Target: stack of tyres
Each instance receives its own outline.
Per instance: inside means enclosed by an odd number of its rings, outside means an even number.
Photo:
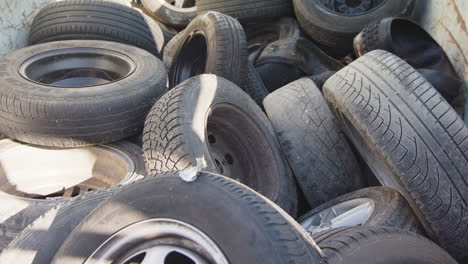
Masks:
[[[455,110],[460,106],[461,82],[442,48],[413,20],[415,1],[273,0],[140,0],[67,0],[52,3],[39,11],[31,23],[28,46],[0,58],[0,263],[305,263],[465,263],[468,259],[468,217],[466,213],[468,129]]]

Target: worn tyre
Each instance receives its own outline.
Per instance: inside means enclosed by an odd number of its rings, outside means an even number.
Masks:
[[[184,27],[190,23],[192,19],[196,17],[197,12],[197,8],[195,5],[195,0],[179,0],[175,1],[163,0],[141,0],[144,7],[151,13],[160,21],[165,24],[176,27]]]
[[[318,234],[313,237],[325,254],[329,264],[335,264],[380,263],[384,264],[403,263],[407,263],[436,264],[441,263],[454,264],[458,263],[451,256],[436,244],[417,234],[399,229],[387,227],[359,227],[338,228]]]
[[[164,95],[154,106],[147,118],[144,131],[144,152],[147,162],[147,169],[151,173],[157,173],[163,171],[183,170],[195,167],[201,170],[215,172],[240,181],[259,192],[293,215],[297,212],[297,192],[295,183],[267,117],[251,98],[237,86],[222,78],[212,75],[200,75],[186,81]]]
[[[290,0],[272,0],[268,1],[260,0],[228,0],[230,1],[222,0],[196,0],[196,4],[199,13],[211,10],[226,14],[235,18],[242,22],[246,22],[254,20],[261,20],[291,15],[292,11],[292,5]]]
[[[269,91],[273,91],[283,86],[304,76],[313,76],[328,71],[336,71],[344,67],[341,63],[330,57],[308,40],[303,38],[297,38],[295,39],[286,39],[275,41],[266,46],[259,55],[255,63],[261,77]]]
[[[52,263],[81,263],[90,256],[94,259],[99,260],[106,255],[113,259],[125,260],[131,256],[142,255],[150,245],[156,246],[158,242],[166,241],[166,245],[172,246],[176,252],[185,257],[186,263],[204,263],[194,260],[198,257],[209,260],[210,263],[319,263],[321,259],[318,248],[314,246],[313,242],[287,214],[268,200],[247,187],[224,177],[204,172],[197,173],[194,182],[185,182],[179,176],[180,172],[170,172],[140,182],[124,188],[109,199],[83,220],[58,251]],[[127,245],[130,247],[112,249],[107,246],[118,245],[121,237],[125,238],[130,232],[134,239]],[[173,242],[167,245],[168,239],[164,240],[163,235],[156,230],[158,227],[163,229],[165,234],[170,234]],[[158,263],[171,263],[169,255],[157,257]],[[105,236],[92,236],[93,230],[108,230]],[[150,226],[156,229],[147,230],[140,236],[138,232],[144,226]],[[134,245],[143,245],[135,248]],[[170,227],[175,225],[177,229]]]
[[[143,49],[119,43],[93,40],[68,40],[70,41],[53,42],[36,45],[18,50],[0,58],[0,95],[2,99],[0,106],[0,132],[8,137],[32,144],[55,147],[79,147],[116,141],[138,133],[142,128],[147,113],[156,100],[166,89],[166,74],[163,63]]]
[[[283,151],[287,158],[290,166],[309,204],[313,208],[341,195],[358,189],[364,186],[360,167],[352,150],[321,93],[312,80],[304,78],[287,85],[277,90],[266,97],[264,101],[265,110],[275,131]]]
[[[71,0],[66,0],[47,5],[37,14],[33,21],[29,35],[29,44],[35,44],[56,41],[84,39],[82,40],[102,40],[113,41],[127,44],[142,48],[155,55],[160,58],[164,44],[164,36],[159,26],[153,19],[139,11],[130,7],[116,2],[96,0],[88,1],[81,0],[77,1]]]
[[[0,255],[0,263],[11,263],[36,264],[51,263],[54,256],[57,251],[69,235],[81,221],[85,217],[101,203],[102,203],[121,187],[113,187],[113,188],[91,192],[77,197],[69,201],[59,203],[54,207],[50,209],[27,226],[9,244]]]
[[[404,61],[392,54],[381,50],[377,50],[366,54],[338,72],[324,84],[324,95],[336,114],[346,133],[376,176],[382,184],[399,190],[406,198],[430,236],[460,261],[466,260],[468,251],[468,216],[467,209],[468,187],[466,179],[468,172],[468,130],[464,122],[436,90],[420,74]]]
[[[307,231],[313,235],[321,232],[340,227],[358,226],[358,225],[370,227],[381,226],[393,227],[408,231],[425,234],[419,221],[404,197],[395,190],[387,187],[369,187],[346,194],[325,203],[315,208],[303,216],[298,220],[304,228]]]
[[[309,36],[325,46],[330,47],[342,55],[346,55],[346,53],[352,51],[353,44],[353,37],[359,33],[368,23],[387,17],[396,16],[411,16],[413,11],[415,0],[391,0],[369,1],[359,1],[357,7],[352,7],[347,4],[351,2],[355,4],[358,1],[341,1],[335,0],[331,1],[319,0],[293,0],[295,12],[298,20],[302,27]]]
[[[188,25],[186,29],[177,35],[168,45],[165,49],[164,62],[169,71],[170,88],[174,87],[178,84],[191,77],[204,73],[211,73],[227,79],[241,86],[245,83],[247,76],[247,50],[245,34],[240,23],[231,17],[215,12],[208,12],[197,17]]]
[[[263,107],[263,100],[269,93],[257,71],[251,62],[249,60],[248,65],[248,73],[246,82],[241,88],[261,107]]]

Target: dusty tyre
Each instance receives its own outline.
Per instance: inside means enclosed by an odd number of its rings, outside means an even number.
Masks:
[[[333,75],[324,85],[324,95],[334,111],[345,132],[352,141],[366,162],[382,184],[398,190],[406,198],[430,236],[458,260],[466,260],[468,252],[468,216],[467,209],[468,187],[466,179],[468,172],[468,130],[463,121],[432,85],[425,80],[420,74],[404,61],[392,54],[381,50],[368,53]]]
[[[59,203],[95,190],[121,184],[127,184],[145,176],[145,167],[141,148],[124,141],[106,145],[100,145],[83,148],[71,149],[64,149],[42,148],[20,143],[6,139],[0,141],[0,195],[0,250],[25,228],[41,215]],[[28,160],[28,166],[24,167],[24,160]]]
[[[457,263],[450,255],[437,245],[429,240],[417,234],[399,229],[386,227],[359,227],[340,228],[317,234],[313,237],[325,254],[329,264],[339,264],[376,263],[387,264],[400,263],[435,264],[442,263],[453,264]]]
[[[164,53],[164,63],[169,70],[169,75],[170,89],[189,78],[204,73],[211,73],[227,79],[235,83],[240,86],[244,84],[247,77],[247,47],[245,34],[241,25],[238,21],[231,17],[215,12],[208,12],[197,17],[188,25],[186,29],[177,35],[166,47]]]
[[[263,100],[269,93],[257,71],[251,62],[249,60],[248,65],[248,73],[246,82],[241,88],[261,107],[263,107]]]
[[[88,1],[80,1],[66,0],[47,5],[37,14],[33,21],[29,35],[29,43],[33,45],[46,42],[83,39],[84,40],[102,40],[113,41],[131,45],[144,49],[160,58],[161,56],[164,40],[163,34],[158,24],[150,17],[128,6],[110,1],[102,1],[98,0]]]
[[[176,27],[184,27],[189,24],[192,19],[196,17],[197,9],[195,5],[195,0],[141,0],[144,7],[151,13],[160,21],[165,24]]]
[[[309,204],[313,208],[341,195],[358,189],[364,186],[360,168],[352,150],[321,93],[312,80],[304,78],[287,85],[277,90],[266,97],[264,101],[265,110],[275,131],[283,151],[296,178]]]
[[[298,222],[312,235],[332,229],[341,227],[362,226],[372,227],[379,226],[384,226],[397,228],[408,231],[415,232],[422,234],[424,233],[418,219],[408,204],[404,197],[395,190],[387,187],[371,187],[362,189],[343,195],[315,208],[300,218]]]
[[[353,38],[369,23],[386,17],[399,16],[408,16],[412,14],[415,2],[415,0],[380,0],[376,1],[364,0],[354,1],[330,0],[293,0],[294,8],[298,21],[309,36],[324,45],[332,48],[342,55],[346,55],[346,53],[352,51],[353,43]]]
[[[54,256],[57,251],[69,235],[81,221],[85,217],[101,203],[110,197],[120,188],[118,187],[96,191],[85,194],[66,202],[59,203],[54,207],[50,209],[27,226],[8,245],[0,255],[0,263],[11,263],[36,264],[51,263]]]
[[[144,131],[144,152],[146,159],[147,170],[151,173],[166,171],[183,170],[196,167],[202,170],[214,172],[236,179],[259,192],[277,204],[293,216],[297,209],[297,192],[295,183],[268,119],[255,102],[241,89],[225,79],[212,75],[200,75],[186,81],[164,95],[154,106],[147,118]]]
[[[246,22],[254,20],[259,20],[287,16],[292,13],[292,5],[290,0],[272,0],[268,1],[258,0],[231,0],[227,1],[223,0],[196,0],[196,4],[199,13],[202,12],[211,10],[226,14],[235,18],[242,22]]]
[[[91,40],[68,40],[70,41],[53,42],[36,45],[18,50],[0,58],[0,95],[2,99],[0,106],[0,132],[8,137],[31,144],[55,147],[79,147],[116,141],[133,135],[141,131],[146,115],[153,104],[166,89],[166,74],[163,63],[143,49],[119,43]]]
[[[52,263],[80,263],[89,257],[98,261],[106,257],[123,263],[127,260],[147,260],[151,254],[156,263],[316,263],[321,261],[318,249],[314,246],[313,242],[294,221],[283,211],[268,200],[245,186],[222,176],[201,172],[195,175],[196,179],[191,182],[186,182],[179,177],[180,172],[169,172],[124,188],[105,202],[83,220],[67,239],[56,255]],[[109,230],[105,236],[90,236],[94,230],[104,230]],[[121,238],[126,239],[132,237],[124,247],[120,247]],[[170,255],[171,250],[179,256],[179,262]],[[167,233],[172,238],[167,240]]]

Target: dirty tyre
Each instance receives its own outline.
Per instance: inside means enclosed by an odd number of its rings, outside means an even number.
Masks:
[[[60,203],[43,214],[24,229],[8,246],[0,255],[0,263],[15,263],[34,264],[51,263],[55,254],[68,236],[82,220],[85,217],[101,203],[110,197],[120,187],[115,187],[107,189],[91,192],[75,198],[70,201]],[[21,255],[17,252],[21,249]]]
[[[468,173],[468,129],[457,114],[435,89],[420,74],[404,61],[392,54],[381,50],[377,50],[366,54],[338,72],[324,84],[324,95],[335,112],[344,130],[373,172],[382,184],[398,190],[403,194],[431,237],[456,258],[461,261],[467,259],[468,231],[468,218],[466,200],[468,196],[468,188],[466,180]]]
[[[257,71],[251,62],[249,60],[248,65],[248,74],[246,83],[242,87],[245,92],[261,107],[263,107],[263,100],[269,93]]]
[[[195,0],[180,0],[176,1],[158,0],[141,0],[144,7],[158,19],[158,20],[167,25],[175,27],[184,27],[189,24],[192,19],[196,17],[197,8],[195,5]],[[175,4],[171,4],[172,1]]]
[[[364,186],[360,168],[352,150],[321,93],[312,80],[304,78],[287,85],[277,90],[266,97],[264,101],[265,110],[275,131],[283,151],[296,178],[309,204],[313,208],[341,195],[358,189]]]
[[[159,26],[153,19],[139,11],[128,6],[110,1],[86,1],[80,0],[78,1],[66,0],[46,5],[36,16],[33,21],[29,35],[29,44],[33,45],[47,42],[69,40],[102,40],[113,41],[131,45],[144,49],[160,58],[164,44],[164,36]]]
[[[398,16],[411,16],[414,8],[415,0],[384,0],[375,6],[367,10],[363,13],[355,14],[349,14],[341,13],[327,6],[329,2],[344,2],[346,1],[300,0],[293,0],[295,13],[299,22],[306,33],[312,38],[324,45],[333,48],[344,55],[348,52],[352,51],[353,41],[353,37],[359,33],[368,23],[387,17]],[[369,1],[360,1],[363,2],[371,2]]]
[[[290,0],[273,0],[269,1],[257,0],[232,0],[228,1],[224,0],[197,0],[196,4],[199,13],[210,10],[226,14],[235,18],[242,22],[246,22],[254,20],[257,20],[287,16],[292,13],[292,5]]]
[[[206,171],[215,172],[240,181],[259,192],[277,204],[289,213],[295,215],[297,208],[297,192],[294,181],[268,119],[255,102],[244,92],[238,87],[223,78],[212,75],[200,75],[184,82],[164,95],[155,105],[147,117],[144,132],[144,151],[147,169],[151,174],[165,171],[184,170],[193,167]]]
[[[166,89],[166,73],[162,62],[144,50],[120,43],[90,40],[70,40],[59,42],[53,42],[36,45],[15,51],[0,59],[0,95],[2,99],[0,106],[0,132],[8,137],[24,142],[38,145],[56,147],[79,147],[116,141],[133,135],[141,131],[147,113],[156,100]]]
[[[319,263],[320,258],[317,250],[311,240],[286,213],[265,198],[259,195],[249,188],[234,181],[221,176],[203,172],[198,173],[196,179],[192,182],[185,182],[178,176],[180,172],[168,172],[126,187],[108,200],[82,221],[59,250],[52,263],[80,263],[93,254],[93,258],[97,259],[105,253],[106,246],[100,251],[93,253],[109,236],[125,227],[131,226],[135,227],[143,221],[178,221],[179,225],[189,225],[209,238],[217,248],[223,251],[217,257],[205,252],[200,254],[211,263],[286,263]],[[110,232],[107,236],[87,236],[95,230],[104,228]],[[128,256],[132,251],[130,245],[130,250],[117,250],[120,254]],[[256,239],[250,243],[245,243],[252,235]],[[153,241],[157,243],[160,238],[156,233]],[[191,240],[187,237],[187,244],[190,245]],[[69,260],[67,256],[77,256]],[[225,229],[227,225],[235,228]],[[225,220],[219,221],[220,215]],[[175,237],[176,243],[180,237]],[[103,219],[115,219],[109,221]]]
[[[165,50],[165,64],[169,71],[170,88],[174,87],[178,84],[191,77],[204,73],[211,73],[227,79],[240,86],[244,85],[247,77],[247,45],[244,31],[240,23],[233,18],[216,12],[208,12],[195,18],[187,27],[183,32],[178,34],[168,45]]]
[[[384,226],[397,228],[408,231],[424,234],[419,221],[404,197],[395,190],[387,187],[369,187],[346,194],[325,203],[315,208],[297,220],[299,221],[306,231],[310,232],[312,235],[339,227],[347,227],[360,225],[369,227]],[[353,213],[356,217],[347,223],[339,219],[340,215],[346,218],[346,213],[348,218]],[[334,220],[326,215],[331,210],[335,210],[331,213],[336,214]],[[359,206],[363,209],[358,208]]]
[[[401,263],[406,263],[435,264],[440,263],[455,264],[457,263],[450,255],[437,245],[431,241],[417,234],[399,229],[387,227],[358,227],[338,228],[312,236],[316,242],[323,251],[329,263],[334,264],[380,263],[384,264]]]

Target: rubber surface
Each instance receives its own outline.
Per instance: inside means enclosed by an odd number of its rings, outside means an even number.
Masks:
[[[86,40],[103,40],[120,42],[142,48],[160,58],[164,44],[164,36],[158,24],[150,17],[137,10],[125,5],[110,1],[92,0],[67,0],[52,3],[46,6],[37,14],[33,21],[29,35],[29,44],[33,45],[36,44],[54,41],[83,39]]]
[[[70,41],[53,42],[36,45],[18,50],[0,58],[0,82],[4,85],[0,86],[0,132],[8,137],[32,144],[56,147],[78,147],[116,141],[138,133],[142,129],[145,118],[149,110],[160,95],[166,91],[166,73],[162,62],[144,50],[124,44],[113,42],[90,40],[68,40]],[[116,52],[130,56],[137,66],[134,72],[122,79],[106,84],[83,88],[59,88],[30,81],[20,75],[18,69],[24,61],[47,50],[75,49],[86,48]]]
[[[406,198],[430,236],[462,263],[468,256],[468,216],[467,209],[468,189],[467,179],[468,171],[468,130],[464,122],[436,90],[420,74],[404,61],[392,54],[381,50],[375,50],[358,59],[332,76],[323,87],[325,97],[337,115],[347,134],[382,184],[399,190]]]
[[[292,5],[290,0],[272,0],[268,1],[260,0],[196,0],[196,4],[199,13],[210,10],[215,11],[229,15],[237,19],[242,22],[272,18],[287,16],[292,13]]]
[[[189,24],[191,20],[195,18],[197,14],[197,10],[196,6],[189,8],[176,8],[165,0],[141,0],[141,2],[146,9],[155,16],[158,20],[167,25],[178,27],[184,27]]]
[[[361,170],[354,154],[344,134],[339,127],[320,91],[311,79],[305,78],[293,82],[277,90],[266,97],[264,101],[264,107],[292,170],[309,204],[313,208],[341,195],[364,187]]]
[[[247,94],[230,82],[222,78],[212,75],[199,75],[184,82],[164,95],[154,106],[148,115],[145,125],[143,140],[144,144],[143,148],[146,159],[147,169],[150,173],[156,173],[164,171],[184,170],[195,166],[200,170],[209,171],[218,173],[220,170],[213,159],[207,138],[208,116],[213,114],[213,108],[217,105],[225,104],[233,106],[240,111],[243,124],[253,124],[258,131],[243,140],[249,140],[249,145],[241,145],[249,150],[246,157],[238,157],[237,163],[246,162],[243,166],[252,165],[252,169],[264,172],[255,176],[258,181],[255,189],[294,216],[297,210],[297,193],[295,183],[268,119],[258,106]],[[239,135],[249,133],[241,127],[236,127],[232,124],[228,126],[231,131],[237,130]],[[265,161],[259,153],[271,155],[271,160]],[[234,178],[241,178],[247,176],[241,175],[230,175]],[[257,169],[257,161],[262,165]],[[243,142],[239,138],[237,142]],[[259,147],[263,151],[257,151]]]
[[[385,227],[358,227],[332,229],[332,230],[321,233],[313,237],[325,254],[329,264],[349,264],[374,263],[387,264],[402,263],[425,264],[456,264],[457,262],[446,252],[434,243],[423,237],[414,233],[393,228]]]
[[[126,187],[109,199],[82,221],[65,242],[56,255],[52,263],[81,263],[111,234],[130,224],[149,219],[163,218],[179,220],[196,227],[210,237],[224,253],[230,263],[322,263],[319,251],[310,237],[295,223],[293,219],[267,199],[259,195],[249,188],[225,177],[204,172],[199,172],[195,181],[191,182],[185,182],[178,177],[178,172],[168,172],[153,178],[148,178]],[[107,230],[107,234],[102,236],[91,235],[97,230]]]

